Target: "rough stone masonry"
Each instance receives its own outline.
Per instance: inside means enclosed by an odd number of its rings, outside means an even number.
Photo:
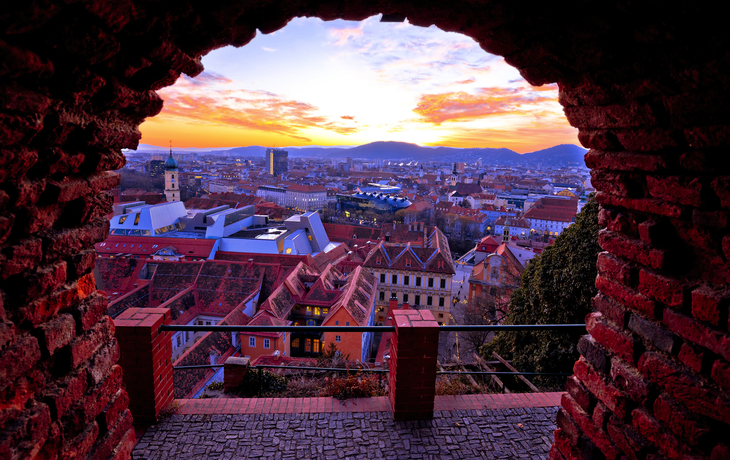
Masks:
[[[0,458],[129,458],[134,439],[112,323],[105,313],[106,297],[95,290],[93,244],[103,239],[109,229],[102,216],[112,208],[108,191],[119,183],[114,170],[124,166],[123,148],[134,148],[140,139],[139,123],[160,111],[163,103],[155,91],[171,84],[183,73],[192,77],[203,71],[199,57],[218,46],[244,46],[257,32],[274,32],[296,16],[360,20],[378,13],[403,13],[413,25],[436,26],[473,37],[486,51],[503,56],[533,85],[557,83],[567,119],[580,130],[580,143],[591,149],[585,157],[602,205],[598,289],[586,336],[580,342],[582,356],[567,383],[568,393],[559,412],[551,459],[729,458],[730,448],[722,435],[730,432],[730,339],[728,320],[730,268],[730,102],[730,50],[723,14],[697,2],[582,2],[516,2],[503,0],[405,1],[323,1],[63,0],[27,0],[3,5],[0,19]]]

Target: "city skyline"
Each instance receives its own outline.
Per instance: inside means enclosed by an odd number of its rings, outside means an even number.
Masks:
[[[360,22],[295,18],[283,29],[268,35],[259,34],[247,45],[238,49],[227,47],[211,52],[202,59],[207,70],[194,79],[182,75],[173,86],[158,91],[166,103],[162,113],[141,125],[142,144],[165,145],[171,137],[179,147],[207,147],[212,148],[260,145],[272,146],[359,145],[375,141],[402,141],[425,146],[474,147],[504,147],[523,153],[566,143],[578,144],[576,129],[570,127],[557,100],[557,85],[532,87],[500,57],[485,53],[475,41],[463,35],[441,31],[435,27],[423,28],[404,23],[381,23],[376,15]]]

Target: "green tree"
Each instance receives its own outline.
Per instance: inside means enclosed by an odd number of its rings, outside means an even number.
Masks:
[[[509,302],[509,309],[503,324],[558,324],[583,323],[586,315],[592,310],[591,299],[597,293],[594,283],[597,275],[596,262],[600,248],[598,244],[598,205],[592,196],[576,218],[576,222],[561,233],[553,244],[540,255],[531,260],[522,275],[520,287],[513,292]],[[493,351],[512,361],[517,369],[524,372],[550,372],[571,373],[574,362],[578,359],[577,343],[583,331],[512,331],[498,333],[493,341],[481,348],[481,355],[490,358]],[[548,388],[563,388],[565,379],[561,377],[535,377],[534,382]]]

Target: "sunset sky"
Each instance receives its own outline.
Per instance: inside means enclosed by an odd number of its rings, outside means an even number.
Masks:
[[[159,91],[165,102],[163,112],[141,125],[142,143],[166,147],[171,139],[174,147],[201,147],[341,145],[359,145],[375,141],[400,141],[432,146],[471,147],[505,147],[524,153],[563,143],[577,143],[577,130],[569,126],[557,101],[557,85],[532,87],[501,58],[484,52],[475,41],[463,35],[444,32],[435,27],[423,28],[404,23],[380,23],[377,15],[361,22],[333,21],[300,18],[292,20],[285,28],[268,35],[259,34],[247,45],[239,49],[228,47],[214,51],[202,58],[206,71],[194,79],[183,76],[172,86]]]

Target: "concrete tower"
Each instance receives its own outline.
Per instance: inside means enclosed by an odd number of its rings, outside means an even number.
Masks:
[[[172,149],[170,149],[170,156],[165,162],[165,193],[167,202],[180,201],[178,163],[173,157],[172,153]]]

